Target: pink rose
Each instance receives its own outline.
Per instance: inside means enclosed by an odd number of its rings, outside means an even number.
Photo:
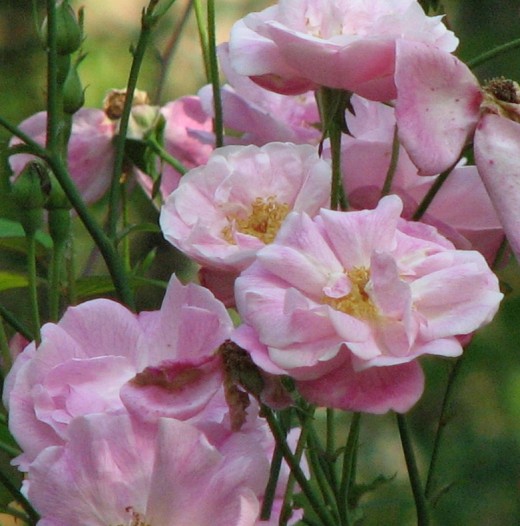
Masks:
[[[441,17],[427,17],[416,0],[378,0],[367,3],[351,0],[332,2],[328,0],[281,0],[277,4],[258,13],[249,14],[233,26],[229,43],[231,64],[238,73],[249,76],[263,87],[282,94],[297,94],[323,86],[351,91],[375,100],[389,100],[395,98],[394,71],[396,42],[403,39],[429,43],[451,53],[456,47],[459,41],[441,22]]]
[[[344,176],[343,183],[351,206],[356,209],[374,208],[381,197],[382,188],[389,169],[394,131],[396,122],[393,109],[386,105],[353,96],[351,100],[355,115],[347,112],[346,119],[351,135],[344,135],[342,145],[342,169]],[[481,252],[489,263],[493,261],[503,238],[502,226],[475,166],[464,166],[462,164],[455,168],[439,190],[421,221],[434,226],[458,248],[464,249],[473,248]],[[423,199],[437,179],[437,175],[421,176],[404,148],[400,145],[397,164],[390,191],[400,196],[404,204],[403,217],[410,220]]]
[[[251,446],[231,455],[223,454],[210,444],[201,432],[187,423],[165,418],[159,420],[157,434],[149,435],[126,415],[95,414],[77,418],[71,423],[68,443],[61,446],[52,446],[43,450],[30,467],[29,499],[41,516],[41,526],[69,526],[76,524],[99,526],[122,524],[155,524],[163,526],[255,526],[260,506],[256,495],[261,492],[268,478],[268,461],[261,451]]]
[[[492,79],[483,89],[467,65],[441,50],[416,43],[403,42],[398,45],[396,80],[398,91],[396,114],[400,140],[423,175],[428,175],[445,170],[457,162],[465,145],[473,141],[477,168],[515,254],[520,259],[520,231],[518,227],[518,205],[520,201],[519,166],[517,153],[520,144],[520,88],[517,83],[506,79]]]
[[[452,244],[430,226],[401,219],[402,201],[396,196],[386,196],[375,209],[353,212],[322,210],[313,220],[302,212],[289,215],[274,242],[260,251],[255,262],[236,280],[237,307],[244,323],[255,331],[258,343],[250,351],[255,362],[266,371],[277,374],[288,374],[300,382],[310,382],[304,390],[310,401],[346,409],[380,412],[390,409],[407,410],[419,397],[422,391],[422,375],[414,360],[424,354],[459,356],[463,350],[457,336],[469,334],[491,320],[502,298],[496,278],[479,252],[455,250]],[[246,326],[246,338],[234,337],[235,341],[247,349],[247,341],[255,342]],[[358,393],[360,402],[358,407],[351,393]],[[373,383],[375,396],[369,393]]]
[[[224,126],[228,129],[242,133],[240,137],[226,136],[226,144],[252,144],[261,146],[269,142],[291,142],[297,144],[317,144],[322,136],[319,128],[320,118],[314,92],[309,92],[294,96],[281,95],[265,89],[253,82],[249,77],[237,74],[230,65],[228,45],[223,43],[218,50],[221,67],[228,83],[221,88]],[[207,85],[199,91],[202,105],[209,115],[213,115],[213,98],[211,86]]]
[[[37,351],[33,342],[20,354],[6,380],[4,402],[9,409],[9,427],[24,452],[16,461],[23,470],[45,447],[62,444],[68,440],[70,423],[77,417],[94,413],[120,414],[129,411],[144,424],[153,427],[159,418],[165,416],[194,422],[209,429],[213,425],[229,427],[227,420],[229,411],[224,398],[220,360],[215,351],[230,335],[232,323],[224,307],[208,290],[193,284],[184,286],[173,276],[160,310],[136,315],[114,301],[97,299],[69,308],[58,324],[45,324],[42,330],[42,342]]]
[[[85,201],[90,204],[101,198],[109,188],[112,174],[114,159],[114,151],[112,143],[115,133],[115,125],[102,110],[90,108],[82,108],[73,116],[71,133],[68,152],[68,166],[71,177]],[[44,146],[46,141],[46,112],[40,112],[25,120],[19,125],[20,129],[41,145]],[[33,158],[27,154],[18,154],[10,157],[11,167],[16,177],[27,163]],[[16,138],[11,141],[11,146],[22,142]]]
[[[197,262],[212,269],[236,273],[248,266],[258,250],[273,240],[286,215],[292,210],[304,211],[313,216],[323,206],[327,206],[330,196],[330,164],[319,158],[315,147],[308,145],[296,145],[288,143],[270,143],[262,147],[250,146],[229,146],[215,150],[206,165],[192,170],[183,177],[177,190],[170,195],[162,208],[160,220],[161,228],[167,240]]]

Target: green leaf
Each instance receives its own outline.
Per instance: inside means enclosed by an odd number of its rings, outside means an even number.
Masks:
[[[160,227],[154,223],[147,222],[145,223],[131,225],[126,228],[120,232],[117,239],[117,243],[122,242],[123,238],[133,233],[145,232],[146,233],[160,233],[161,231]]]
[[[27,252],[25,233],[22,226],[19,222],[0,217],[0,248],[4,248],[13,251],[23,253]],[[37,255],[40,256],[52,248],[52,240],[49,235],[40,231],[36,233],[37,249]]]
[[[26,275],[20,274],[4,271],[0,271],[0,291],[8,290],[16,288],[22,288],[28,286],[28,279]]]
[[[76,285],[76,291],[78,296],[81,300],[102,295],[113,294],[115,289],[111,279],[109,276],[90,276],[77,280]],[[166,281],[152,279],[135,276],[131,278],[131,285],[135,288],[146,286],[152,286],[164,289],[166,289],[168,284]]]
[[[112,280],[109,276],[90,276],[81,278],[76,281],[76,293],[81,300],[94,296],[113,293],[115,290]]]
[[[0,449],[8,453],[12,457],[19,455],[21,452],[21,450],[16,442],[12,436],[7,426],[7,424],[4,420],[4,422],[0,423]]]

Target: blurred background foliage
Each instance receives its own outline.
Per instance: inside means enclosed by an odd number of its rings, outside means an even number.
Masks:
[[[440,455],[439,487],[450,486],[436,506],[435,522],[442,526],[514,526],[520,524],[520,274],[515,262],[498,272],[508,293],[496,321],[475,337],[465,355],[446,429],[446,439]],[[0,0],[0,115],[16,124],[45,107],[45,56],[36,35],[30,0]],[[86,106],[99,107],[107,90],[125,86],[130,64],[129,46],[137,40],[140,13],[145,0],[91,0],[85,3],[85,40],[83,50],[87,55],[79,70],[86,93]],[[368,483],[380,474],[393,479],[362,500],[365,515],[364,526],[415,524],[415,514],[394,415],[374,416],[363,416],[359,456],[359,481]],[[444,4],[448,24],[461,39],[458,56],[467,61],[498,45],[520,37],[520,0],[446,0]],[[427,377],[426,393],[409,416],[423,477],[426,471],[451,361],[430,359],[423,362]],[[205,82],[194,15],[190,14],[183,31],[161,95],[154,102],[161,104],[185,94],[194,94]],[[160,57],[172,42],[172,34],[187,5],[187,0],[178,0],[169,14],[159,25],[147,56],[138,87],[155,97],[161,70]],[[167,280],[172,271],[185,268],[186,262],[159,236],[136,236],[132,251],[136,259],[143,257],[151,247],[158,247],[151,273],[158,278]],[[255,0],[220,0],[217,4],[218,41],[226,41],[232,23],[249,12],[267,7],[272,2]],[[481,81],[498,76],[520,80],[520,53],[516,49],[480,66],[474,71]],[[27,302],[25,288],[2,291],[0,287],[0,302],[24,318]],[[0,217],[13,217],[7,182],[9,173],[2,155],[0,167]],[[136,188],[131,195],[136,220],[156,221],[157,213]],[[13,270],[23,271],[25,260],[21,252],[2,247],[0,254],[0,271]],[[158,308],[163,290],[148,290],[138,298],[140,308]],[[77,250],[87,256],[89,247],[82,248],[86,238],[81,225],[76,225]],[[338,431],[338,443],[346,438],[349,415],[343,415]],[[18,476],[8,465],[8,457],[1,454],[1,471],[16,480]],[[0,154],[4,151],[10,135],[0,128]],[[11,500],[3,490],[0,494],[0,505]],[[43,2],[36,0],[42,14]],[[104,209],[102,202],[95,208]]]

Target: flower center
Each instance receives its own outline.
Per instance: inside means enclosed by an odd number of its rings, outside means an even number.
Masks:
[[[355,267],[346,273],[351,282],[352,287],[350,293],[342,297],[336,298],[325,296],[322,301],[335,309],[360,319],[373,319],[377,317],[378,313],[377,309],[371,300],[365,289],[370,277],[369,269],[362,267]]]
[[[240,218],[236,217],[228,218],[230,224],[222,229],[222,234],[225,240],[232,244],[236,244],[232,233],[236,231],[256,237],[266,244],[272,243],[283,221],[291,209],[287,203],[279,203],[274,195],[266,198],[257,197],[251,206],[251,212],[247,218]]]
[[[125,509],[126,513],[131,513],[131,518],[129,522],[125,525],[126,524],[119,524],[115,526],[151,526],[149,523],[145,522],[141,514],[134,511],[132,507],[130,506]]]
[[[482,110],[505,117],[516,122],[520,122],[520,87],[518,83],[514,81],[501,77],[490,80],[483,89],[484,98],[481,107]]]

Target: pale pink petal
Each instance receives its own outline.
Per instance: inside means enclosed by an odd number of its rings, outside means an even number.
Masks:
[[[322,406],[333,407],[349,411],[359,411],[380,414],[391,410],[402,413],[406,412],[415,404],[422,394],[424,386],[424,377],[419,364],[415,362],[387,367],[373,367],[355,373],[349,361],[346,357],[344,363],[333,370],[328,374],[314,381],[301,381],[297,382],[298,389],[303,396],[312,403]]]
[[[475,137],[475,158],[479,172],[503,226],[512,249],[518,259],[520,259],[520,166],[518,153],[520,144],[520,124],[496,115],[486,114],[480,122]]]
[[[223,382],[220,359],[215,357],[202,360],[198,363],[186,363],[170,361],[165,361],[156,366],[148,367],[124,384],[120,391],[121,400],[130,413],[142,421],[148,423],[156,423],[158,418],[165,417],[186,420],[194,418],[205,412],[205,408],[216,395],[223,397],[220,391]],[[221,419],[227,412],[227,407],[222,403]]]
[[[399,131],[399,138],[422,175],[432,175],[441,173],[457,161],[466,142],[470,140],[479,118],[479,109],[482,97],[478,82],[466,65],[455,57],[437,48],[420,43],[401,40],[397,42],[395,80],[397,87],[396,115]]]
[[[353,212],[349,214],[328,210],[322,210],[318,220],[330,242],[344,268],[350,269],[356,267],[368,267],[372,250],[391,250],[395,243],[393,235],[402,209],[402,201],[396,196],[387,196],[380,201],[377,209],[378,213],[367,211]]]

